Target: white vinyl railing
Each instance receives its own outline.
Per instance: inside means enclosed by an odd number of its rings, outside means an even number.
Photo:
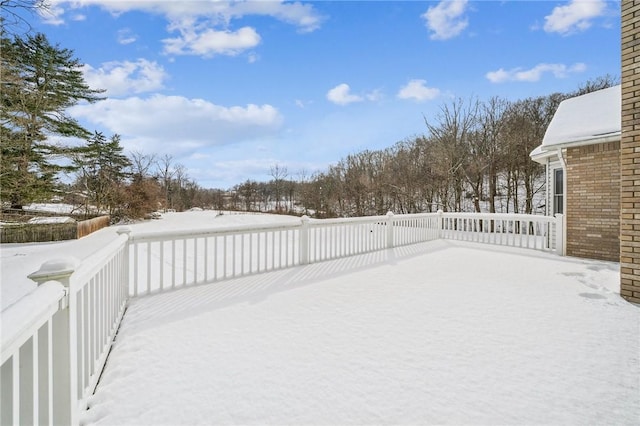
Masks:
[[[126,308],[127,298],[173,289],[349,256],[442,238],[521,247],[564,254],[562,214],[555,217],[508,214],[439,213],[394,215],[341,219],[313,220],[303,217],[299,223],[248,226],[220,229],[135,233],[126,228],[120,230],[116,239],[80,264],[68,259],[49,261],[29,277],[39,284],[36,290],[2,313],[0,424],[78,424],[78,412],[87,408],[86,400],[94,391]]]
[[[72,259],[55,260],[47,262],[29,277],[39,284],[35,291],[1,313],[3,322],[1,382],[2,387],[0,424],[52,424],[77,425],[79,411],[86,409],[86,400],[94,391],[125,309],[127,299],[128,235],[122,235],[80,265]]]
[[[396,216],[391,213],[384,216],[338,219],[313,220],[303,217],[298,224],[278,224],[202,230],[187,232],[174,231],[139,233],[130,233],[130,243],[131,262],[129,273],[130,296],[134,296],[237,277],[299,265],[356,255],[398,246],[438,239],[439,217],[438,213]]]
[[[64,303],[65,289],[62,284],[53,281],[44,283],[20,301],[20,306],[37,306],[39,310],[35,313],[31,310],[10,308],[2,312],[2,343],[0,379],[1,384],[0,393],[1,397],[0,424],[4,425],[35,424],[53,424],[54,407],[58,406],[59,401],[54,401],[54,374],[61,370],[58,366],[63,362],[57,355],[61,351],[68,351],[64,341],[55,337],[64,327],[60,305]]]
[[[293,225],[274,224],[270,225],[243,226],[235,228],[200,230],[190,232],[178,231],[139,233],[131,233],[129,240],[130,246],[129,290],[131,296],[135,296],[197,284],[211,282],[293,266],[299,264],[299,234],[303,224]]]
[[[392,226],[391,216],[375,216],[351,219],[328,219],[308,222],[303,232],[307,235],[307,244],[302,244],[301,249],[306,252],[306,263],[314,263],[326,260],[334,259],[380,250],[387,247],[387,229]]]
[[[545,251],[554,251],[557,245],[555,238],[556,223],[562,222],[562,214],[558,218],[547,216],[542,216],[519,214],[494,214],[472,213],[442,213],[441,237],[447,239],[469,241],[497,245],[502,245],[535,249]],[[562,243],[557,247],[562,248]]]

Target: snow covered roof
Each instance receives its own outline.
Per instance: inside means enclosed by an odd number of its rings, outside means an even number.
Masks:
[[[541,145],[534,149],[530,154],[531,159],[544,164],[547,158],[555,156],[558,148],[570,146],[593,144],[620,138],[621,132],[621,85],[611,87],[568,99],[561,102],[547,129]]]
[[[621,86],[617,85],[606,89],[600,90],[565,100],[561,102],[548,127],[542,142],[543,148],[554,147],[558,145],[564,145],[587,142],[593,140],[595,144],[604,137],[621,135]]]
[[[60,216],[56,217],[37,217],[29,219],[28,224],[53,224],[68,223],[72,223],[76,221],[73,218],[65,216]]]

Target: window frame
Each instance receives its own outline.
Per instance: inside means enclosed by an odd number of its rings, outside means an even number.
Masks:
[[[553,215],[560,214],[564,214],[564,174],[564,170],[561,168],[554,168],[553,171],[553,177],[552,175],[553,185],[552,197],[553,205]]]

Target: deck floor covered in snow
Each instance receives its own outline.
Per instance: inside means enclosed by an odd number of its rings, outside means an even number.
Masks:
[[[561,257],[535,251],[439,240],[375,253],[178,290],[132,300],[89,410],[82,414],[82,423],[104,425],[131,424],[161,425],[232,424],[323,425],[336,424],[638,424],[640,420],[640,308],[622,300],[616,291],[619,281],[618,264]]]

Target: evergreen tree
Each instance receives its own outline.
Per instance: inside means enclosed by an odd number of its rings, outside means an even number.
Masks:
[[[61,160],[74,152],[73,148],[54,143],[50,138],[57,136],[86,138],[91,134],[68,114],[67,110],[81,101],[95,102],[101,99],[99,90],[93,90],[85,82],[80,68],[82,64],[74,56],[73,51],[51,45],[44,34],[29,35],[24,38],[16,37],[10,39],[1,33],[2,53],[0,60],[0,72],[2,88],[0,98],[0,137],[2,141],[2,157],[0,175],[0,199],[17,207],[31,201],[48,198],[53,191],[58,171],[71,169]]]
[[[78,169],[78,184],[86,196],[85,208],[88,213],[90,203],[99,211],[108,210],[109,214],[114,214],[123,203],[123,189],[127,178],[131,175],[128,171],[132,163],[123,153],[123,148],[120,144],[120,136],[115,134],[108,141],[101,132],[95,132],[93,136],[87,140],[87,144],[74,158],[74,164]]]

